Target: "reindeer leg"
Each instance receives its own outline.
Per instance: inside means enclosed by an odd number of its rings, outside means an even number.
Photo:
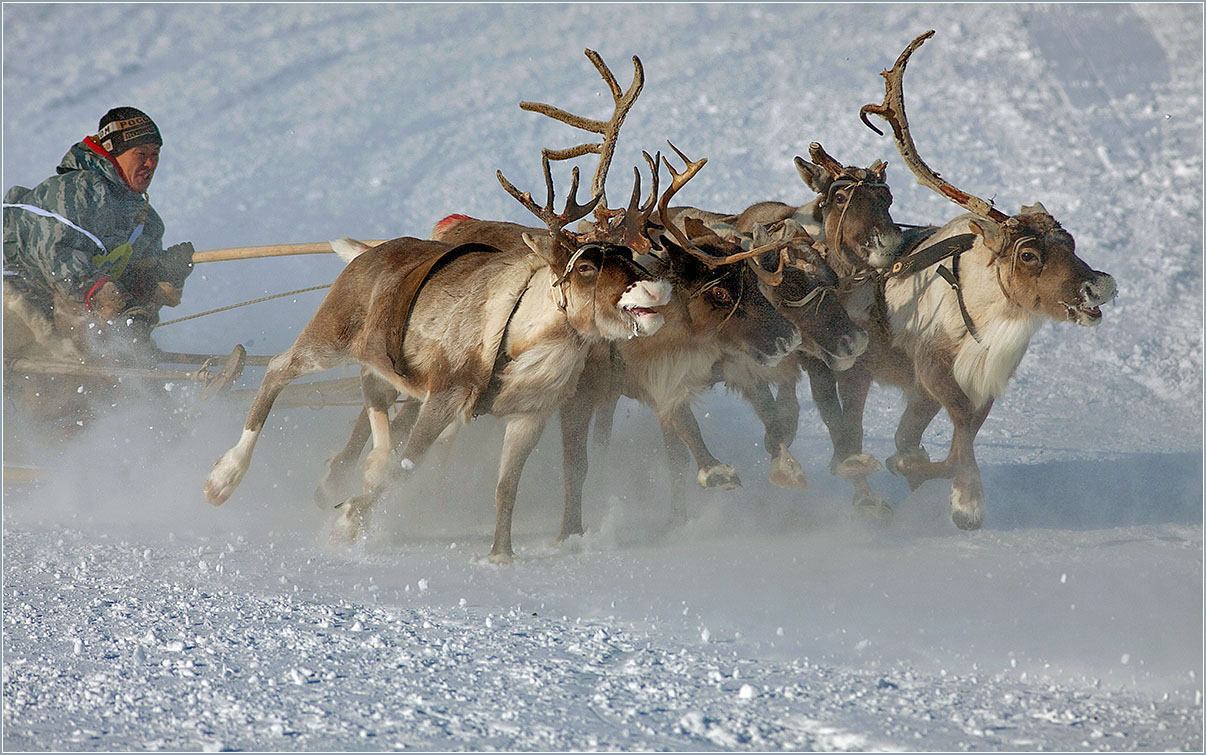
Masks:
[[[831,474],[842,476],[839,471],[840,465],[848,458],[857,454],[862,449],[852,438],[853,433],[846,427],[847,419],[843,412],[835,374],[821,360],[807,360],[805,364],[809,379],[810,392],[818,412],[828,431],[834,451],[829,466]]]
[[[395,438],[395,450],[401,446],[409,436],[416,422],[422,403],[415,399],[404,401],[389,425],[391,438]]]
[[[347,485],[353,469],[371,433],[367,409],[363,409],[354,421],[351,436],[344,447],[328,460],[326,470],[314,493],[315,502],[320,508],[325,508],[342,499],[339,491]]]
[[[608,446],[613,432],[614,418],[620,396],[619,392],[608,392],[597,405],[594,411],[594,422],[592,435],[595,443],[604,451]]]
[[[848,454],[838,466],[838,475],[864,479],[883,468],[881,463],[874,457],[863,452],[863,441],[864,437],[863,422],[866,401],[872,384],[873,376],[869,368],[864,363],[856,363],[853,367],[835,376],[840,399],[842,418],[843,443]]]
[[[930,465],[930,457],[922,446],[921,441],[925,431],[941,407],[940,403],[928,394],[919,390],[908,391],[906,408],[899,422],[895,435],[896,453],[887,459],[888,470],[895,474],[905,477],[911,489],[915,490],[927,480],[935,476],[947,476],[945,468],[937,468]]]
[[[371,434],[368,412],[365,408],[354,421],[352,433],[345,447],[328,460],[327,469],[315,492],[315,501],[320,507],[325,508],[344,498],[339,491],[346,488],[354,466]],[[414,423],[420,404],[417,400],[403,402],[401,408],[389,424],[390,438],[394,439],[395,449],[407,438]]]
[[[869,482],[869,476],[882,468],[877,459],[862,452],[862,422],[866,396],[869,391],[871,380],[871,372],[859,364],[837,376],[823,363],[810,361],[807,368],[811,391],[818,410],[829,431],[834,453],[830,463],[831,473],[847,481],[853,488],[852,504],[857,515],[882,522],[892,517],[892,509],[886,500],[876,495]]]
[[[339,363],[341,355],[310,347],[305,330],[291,348],[271,360],[265,375],[248,413],[240,440],[216,462],[204,485],[204,494],[210,504],[217,506],[228,500],[242,480],[249,466],[253,450],[274,402],[282,390],[291,382],[302,376],[330,368]]]
[[[721,462],[712,455],[705,443],[698,423],[688,404],[684,403],[671,412],[670,420],[679,439],[687,446],[694,457],[699,469],[697,480],[701,487],[708,488],[731,489],[742,486],[735,468]]]
[[[915,462],[907,465],[908,473],[922,480],[940,477],[954,477],[951,495],[952,519],[958,528],[966,530],[977,529],[982,526],[984,513],[984,493],[980,473],[974,454],[974,440],[993,405],[993,399],[988,399],[982,407],[975,407],[955,380],[949,364],[937,363],[918,366],[918,377],[922,387],[947,411],[953,426],[953,437],[947,458],[941,462]],[[899,431],[901,442],[912,443],[925,428],[921,421],[930,412],[933,404],[917,399],[913,414],[905,413],[910,422]]]
[[[740,391],[754,409],[765,428],[764,445],[771,457],[770,481],[780,487],[807,488],[807,480],[801,465],[791,454],[788,448],[794,437],[798,423],[799,405],[795,400],[794,383],[788,385],[780,384],[778,397],[772,394],[769,384],[763,381],[758,381],[751,386],[738,386]]]
[[[661,424],[664,444],[666,450],[671,492],[671,515],[667,527],[674,527],[685,523],[688,519],[686,500],[686,480],[684,471],[689,463],[690,454],[687,446],[679,436],[672,424]]]
[[[588,469],[588,431],[592,408],[589,400],[579,394],[561,407],[560,414],[563,457],[563,476],[565,507],[558,543],[572,536],[584,534],[582,518],[582,493]]]
[[[799,471],[799,487],[807,487],[807,482],[802,467],[790,453],[789,448],[797,433],[799,424],[800,406],[796,391],[797,379],[782,381],[776,385],[775,405],[778,418],[778,438],[781,446],[780,457],[784,459],[785,466],[792,466]]]
[[[496,526],[493,544],[488,558],[491,563],[500,564],[512,563],[514,557],[512,542],[512,529],[513,511],[522,469],[528,457],[540,438],[545,424],[545,418],[531,415],[517,415],[508,421],[505,433],[499,478],[496,490]]]
[[[413,470],[423,456],[447,426],[459,416],[464,416],[471,404],[461,391],[450,390],[437,394],[431,394],[423,403],[402,454],[400,476]],[[372,507],[379,501],[384,485],[383,480],[381,485],[358,496],[349,499],[339,506],[341,513],[331,540],[350,542],[356,540],[367,527]],[[388,432],[388,424],[379,420],[379,424]],[[370,411],[370,425],[374,416]],[[366,485],[370,482],[366,476]],[[375,440],[375,447],[380,447]]]
[[[365,397],[366,411],[373,441],[373,445],[364,463],[363,487],[365,492],[374,492],[384,487],[388,478],[393,447],[391,439],[391,424],[388,414],[389,408],[398,397],[398,391],[373,373],[366,371],[362,376],[362,389]]]
[[[955,470],[951,495],[952,519],[958,528],[965,530],[979,529],[983,524],[985,504],[985,497],[980,472],[974,453],[974,441],[993,404],[991,398],[984,406],[976,409],[967,404],[948,411],[954,426],[950,457]]]

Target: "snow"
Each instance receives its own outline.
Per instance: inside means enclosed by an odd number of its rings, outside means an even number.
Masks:
[[[827,474],[829,442],[806,391],[794,450],[810,477],[807,492],[772,488],[759,424],[739,398],[714,389],[696,410],[713,452],[742,473],[739,491],[691,491],[692,521],[667,530],[668,493],[657,428],[647,409],[622,403],[611,447],[593,451],[586,495],[587,536],[556,546],[561,490],[557,432],[548,432],[525,469],[514,523],[518,562],[502,568],[487,564],[500,424],[482,417],[432,453],[363,542],[346,549],[326,544],[332,514],[311,504],[323,462],[345,439],[355,407],[274,410],[242,487],[222,509],[206,506],[200,488],[212,462],[238,438],[248,393],[203,401],[185,381],[121,405],[68,443],[36,439],[5,402],[5,463],[51,467],[49,481],[5,490],[3,517],[3,748],[15,750],[1202,750],[1203,7],[1193,4],[725,5],[5,4],[3,10],[3,186],[35,185],[110,106],[133,104],[153,115],[166,139],[152,195],[172,242],[189,239],[200,249],[359,237],[423,236],[449,212],[529,222],[493,176],[498,168],[524,189],[539,188],[539,148],[577,143],[580,134],[517,107],[525,98],[603,117],[611,98],[581,51],[598,49],[625,87],[637,54],[648,72],[645,90],[625,124],[608,189],[622,199],[641,150],[663,149],[666,139],[709,162],[680,199],[707,208],[735,210],[760,199],[808,200],[790,160],[815,139],[845,163],[886,159],[901,222],[945,221],[959,210],[912,180],[890,144],[857,122],[858,107],[883,99],[880,73],[918,32],[938,31],[913,57],[906,80],[910,120],[922,157],[951,182],[1010,211],[1039,200],[1076,236],[1080,256],[1121,285],[1099,328],[1045,325],[976,442],[989,506],[984,530],[959,533],[949,521],[949,482],[932,481],[915,492],[885,472],[871,481],[897,508],[891,525],[873,528],[851,520],[848,488]],[[322,299],[312,292],[165,327],[155,337],[168,350],[271,354],[286,348]],[[173,317],[331,281],[342,266],[334,254],[198,266]],[[887,457],[902,403],[896,391],[876,387],[867,406],[867,451]],[[924,439],[933,454],[950,442],[950,424],[940,417]],[[239,389],[254,389],[263,371],[248,368]]]

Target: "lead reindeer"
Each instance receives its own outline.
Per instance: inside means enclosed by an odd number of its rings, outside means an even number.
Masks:
[[[892,127],[896,146],[919,182],[969,211],[939,228],[928,229],[921,244],[891,272],[880,278],[879,297],[882,315],[863,360],[875,380],[904,388],[907,404],[895,435],[896,452],[888,461],[889,470],[905,477],[913,489],[932,478],[954,478],[950,497],[953,522],[961,529],[978,529],[984,522],[985,498],[973,443],[995,400],[1004,391],[1034,335],[1046,320],[1094,327],[1102,318],[1100,307],[1116,295],[1113,277],[1093,270],[1075,254],[1074,238],[1037,202],[1010,216],[941,179],[919,156],[906,119],[903,95],[903,74],[911,54],[935,32],[929,31],[913,40],[889,70],[884,70],[885,96],[883,103],[864,106],[860,114],[865,124],[883,134],[867,120],[868,113],[883,117]],[[933,462],[920,444],[924,432],[940,409],[945,409],[954,427],[950,450],[945,460]],[[858,414],[831,407],[829,412],[847,425],[856,421],[859,429],[847,426],[844,432],[858,441],[845,452],[861,453],[861,411],[869,382],[851,387]]]
[[[489,412],[506,420],[496,497],[496,527],[489,559],[498,564],[512,561],[511,522],[520,473],[548,418],[573,393],[590,347],[597,342],[655,334],[664,319],[655,309],[668,303],[670,283],[653,277],[635,264],[630,249],[610,243],[581,242],[564,227],[591,212],[599,198],[578,204],[576,168],[565,209],[556,213],[549,160],[543,159],[549,201],[543,208],[497,173],[506,191],[547,224],[548,235],[523,235],[527,255],[479,244],[457,245],[411,238],[395,239],[358,255],[339,275],[323,303],[290,349],[273,359],[251,407],[239,443],[218,460],[205,485],[206,500],[217,506],[227,501],[242,480],[266,418],[278,393],[295,378],[349,361],[359,362],[374,445],[365,466],[365,493],[343,503],[335,535],[352,540],[362,534],[372,507],[395,470],[410,471],[447,426]],[[397,466],[393,464],[387,409],[399,392],[424,401]]]

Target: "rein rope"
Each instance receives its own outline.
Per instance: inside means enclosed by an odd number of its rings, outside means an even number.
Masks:
[[[330,288],[333,283],[317,286],[294,290],[238,303],[215,309],[159,323],[153,326],[152,329],[174,324],[254,304],[304,293]]]

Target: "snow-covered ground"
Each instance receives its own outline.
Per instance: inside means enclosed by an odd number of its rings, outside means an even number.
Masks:
[[[730,211],[760,199],[808,200],[790,160],[815,139],[846,163],[888,159],[899,221],[943,221],[959,211],[908,176],[891,144],[858,123],[859,106],[883,99],[880,73],[921,30],[938,32],[913,58],[906,81],[913,134],[926,161],[953,183],[1008,210],[1039,200],[1075,235],[1081,256],[1121,285],[1099,328],[1044,327],[978,438],[989,511],[983,531],[958,532],[949,521],[948,483],[933,481],[915,493],[884,472],[872,481],[898,508],[893,525],[877,530],[850,521],[848,489],[827,474],[828,438],[807,399],[794,449],[811,476],[807,492],[772,488],[753,412],[723,390],[707,394],[696,412],[715,454],[739,468],[745,486],[736,492],[691,491],[692,522],[667,532],[668,496],[655,422],[644,408],[622,403],[613,445],[592,456],[584,537],[557,548],[561,464],[551,431],[526,467],[516,519],[517,564],[486,565],[500,424],[483,417],[429,459],[366,541],[348,550],[326,545],[330,515],[310,502],[323,460],[343,441],[355,408],[276,410],[243,486],[221,510],[206,506],[200,488],[211,463],[238,438],[247,394],[202,402],[188,386],[123,406],[65,446],[36,439],[5,402],[5,461],[52,468],[52,479],[35,487],[5,487],[3,515],[3,748],[11,750],[642,750],[912,749],[931,750],[1202,750],[1203,13],[1201,4],[1079,5],[709,5],[5,4],[3,10],[3,187],[37,184],[110,106],[133,104],[153,115],[166,140],[151,198],[168,225],[167,243],[190,239],[200,248],[425,234],[449,212],[529,222],[493,177],[499,167],[523,188],[539,188],[539,147],[575,144],[580,135],[516,106],[537,99],[599,118],[611,100],[582,50],[598,49],[626,86],[635,54],[647,68],[647,87],[624,126],[610,193],[621,198],[640,152],[674,144],[710,161],[680,199]],[[313,292],[162,328],[155,336],[164,349],[226,353],[238,341],[259,355],[286,348],[322,298]],[[341,267],[333,255],[199,265],[174,317],[332,280]],[[886,457],[902,403],[896,391],[875,388],[867,412],[868,451]],[[937,454],[950,439],[949,422],[940,417],[925,442]],[[241,388],[254,388],[262,372],[249,368]]]

